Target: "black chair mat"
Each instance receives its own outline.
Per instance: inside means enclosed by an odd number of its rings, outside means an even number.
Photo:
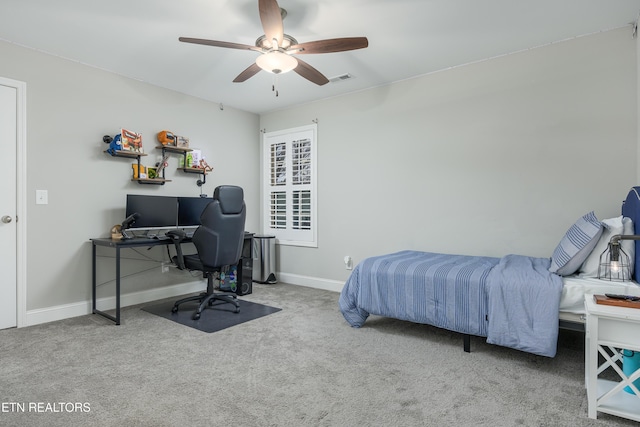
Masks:
[[[218,331],[246,322],[257,319],[282,310],[282,309],[251,302],[238,298],[240,309],[239,313],[235,313],[235,308],[233,304],[216,301],[213,305],[204,309],[199,320],[193,320],[192,316],[196,310],[198,305],[197,301],[181,303],[178,313],[172,313],[171,310],[175,301],[168,301],[155,305],[141,308],[144,311],[171,320],[180,324],[194,328],[204,332],[210,333]]]

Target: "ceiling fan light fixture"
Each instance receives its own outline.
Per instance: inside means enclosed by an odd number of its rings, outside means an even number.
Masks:
[[[285,73],[291,71],[297,67],[298,61],[293,57],[279,51],[272,51],[261,55],[255,61],[260,68],[270,73],[277,74]]]

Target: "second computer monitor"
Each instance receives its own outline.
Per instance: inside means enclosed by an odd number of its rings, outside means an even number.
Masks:
[[[178,197],[178,227],[196,227],[201,224],[200,217],[206,206],[213,201],[213,198],[193,197]]]

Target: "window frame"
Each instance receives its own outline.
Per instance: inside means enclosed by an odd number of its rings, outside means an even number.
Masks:
[[[261,199],[262,217],[262,234],[275,235],[277,244],[308,247],[317,247],[317,124],[269,132],[263,132],[262,143],[262,195]],[[298,204],[293,204],[294,194],[297,194]],[[276,149],[277,144],[285,150]]]

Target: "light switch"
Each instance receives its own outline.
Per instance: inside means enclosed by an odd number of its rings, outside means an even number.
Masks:
[[[48,191],[46,190],[36,190],[36,204],[48,204]]]

